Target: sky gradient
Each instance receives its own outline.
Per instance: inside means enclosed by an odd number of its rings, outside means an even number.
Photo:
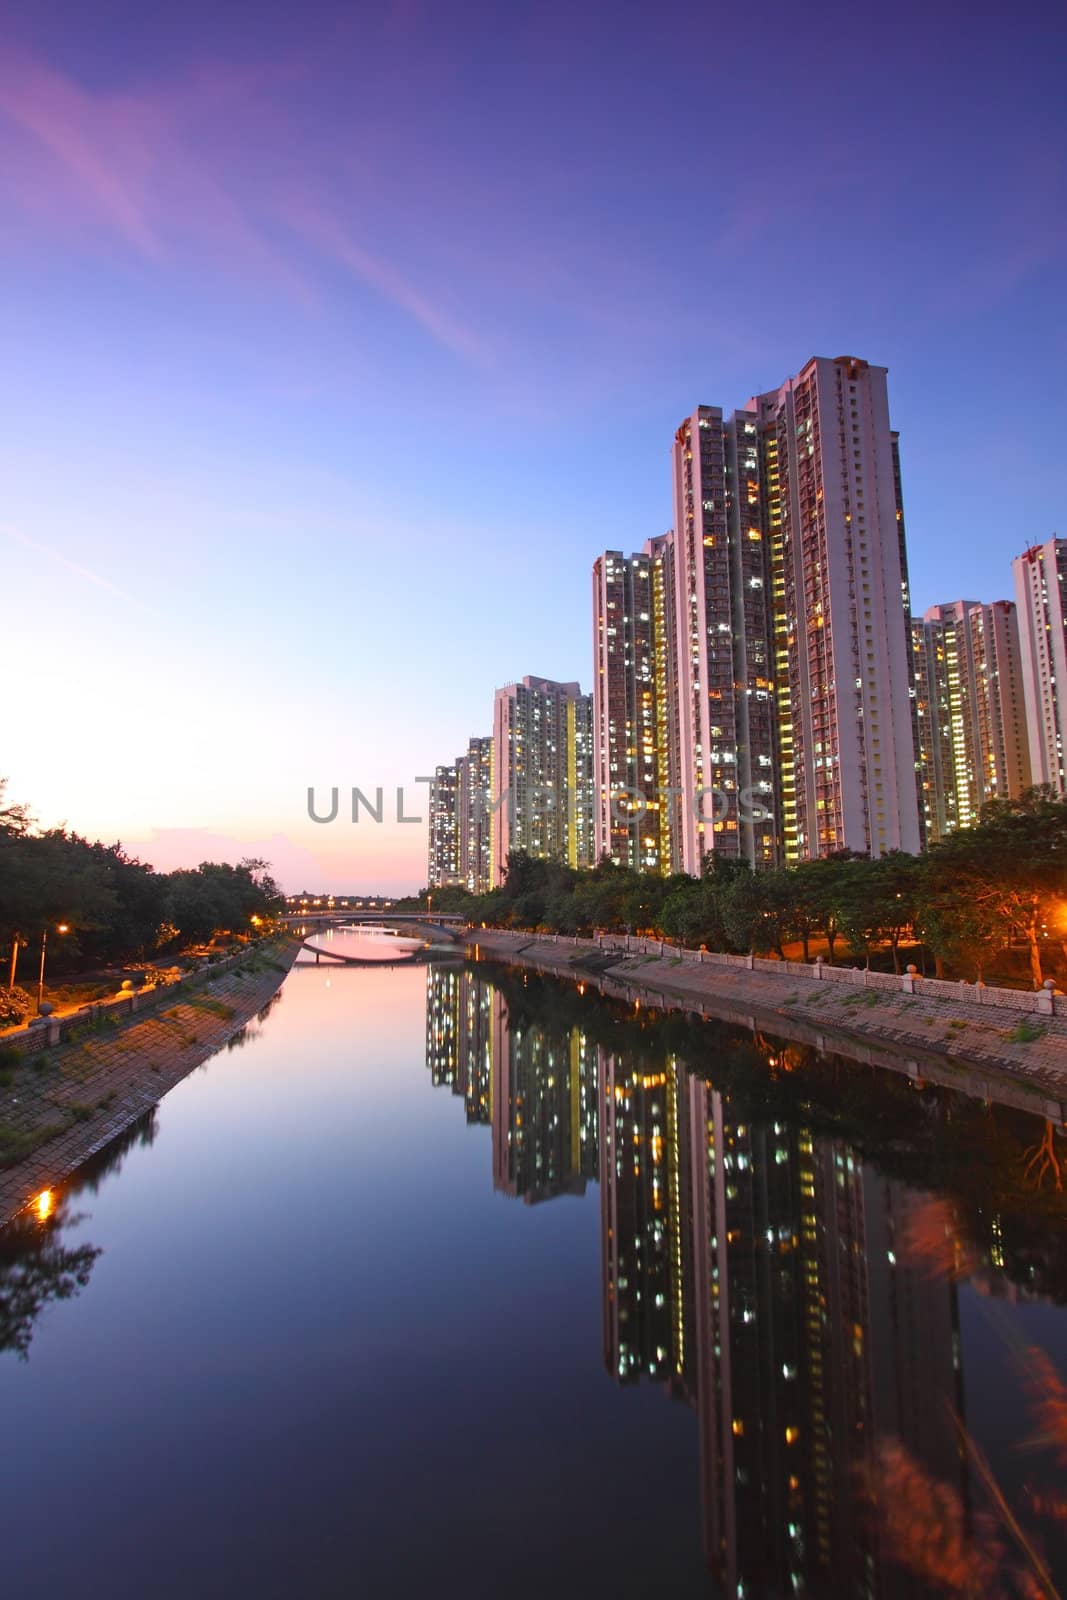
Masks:
[[[899,7],[876,22],[849,8],[514,4],[190,5],[156,14],[139,2],[0,6],[0,326],[6,379],[0,399],[0,632],[8,688],[0,718],[0,772],[46,823],[65,822],[167,866],[254,851],[271,857],[288,889],[403,890],[425,882],[425,826],[310,823],[305,791],[405,785],[418,815],[422,775],[490,728],[493,688],[530,672],[590,684],[590,566],[603,548],[632,549],[671,524],[668,448],[677,422],[700,402],[734,408],[819,355],[854,354],[889,367],[892,422],[900,431],[914,604],[1011,597],[1010,557],[1066,526],[1063,483],[1067,122],[1060,78],[1067,33],[1058,8]]]

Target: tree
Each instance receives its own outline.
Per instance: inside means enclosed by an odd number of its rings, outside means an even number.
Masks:
[[[1067,804],[1043,786],[1029,791],[1019,801],[994,801],[983,808],[978,825],[952,834],[928,851],[923,874],[924,928],[931,925],[937,938],[952,940],[946,917],[954,914],[970,940],[980,933],[980,943],[994,949],[1017,937],[1028,949],[1033,986],[1039,989],[1043,980],[1041,941],[1047,923],[1061,917],[1067,884]]]

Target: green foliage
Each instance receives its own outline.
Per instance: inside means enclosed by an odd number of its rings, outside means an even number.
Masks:
[[[1027,1043],[1034,1042],[1044,1036],[1046,1030],[1042,1025],[1023,1017],[1009,1033],[1008,1037],[1011,1041]]]
[[[61,828],[38,832],[26,807],[4,804],[4,783],[0,779],[0,945],[8,948],[5,970],[9,980],[23,950],[36,951],[47,933],[49,971],[144,959],[175,939],[203,942],[224,931],[246,935],[281,909],[283,899],[265,861],[248,857],[237,864],[203,863],[195,869],[162,874],[127,854],[119,843],[104,846]],[[33,1006],[23,991],[0,989],[0,1026],[22,1020]],[[56,930],[62,925],[69,930],[61,937]],[[27,1009],[19,1012],[22,995]]]
[[[938,961],[981,978],[991,957],[1013,943],[1027,948],[1035,988],[1043,981],[1042,953],[1051,938],[1067,947],[1067,803],[1044,789],[1034,790],[1017,802],[993,802],[972,829],[960,830],[919,858],[895,850],[875,860],[845,850],[799,865],[754,871],[745,863],[709,853],[700,879],[681,874],[666,878],[635,872],[605,860],[585,871],[512,853],[505,885],[479,898],[463,890],[434,892],[434,905],[463,911],[475,925],[541,929],[562,934],[641,933],[718,951],[784,954],[784,945],[798,940],[807,959],[812,938],[825,939],[832,964],[841,945],[869,966],[873,950],[888,947],[895,972],[901,970],[900,944],[909,936],[922,939]]]
[[[24,989],[17,987],[0,987],[0,1027],[17,1026],[33,1013],[34,1007],[31,997]]]

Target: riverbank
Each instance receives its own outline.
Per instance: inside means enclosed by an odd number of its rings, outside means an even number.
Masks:
[[[77,1038],[45,1048],[4,1069],[0,1085],[0,1227],[45,1190],[53,1187],[155,1105],[167,1091],[219,1049],[233,1042],[274,997],[301,948],[301,940],[287,938],[248,950],[224,971],[206,971],[183,983],[178,994],[163,993],[157,1008],[84,1025]]]
[[[917,978],[913,992],[864,984],[862,971],[848,982],[816,980],[790,962],[779,975],[767,961],[757,969],[704,963],[650,940],[631,952],[603,944],[482,929],[467,935],[468,948],[478,957],[499,960],[594,985],[608,995],[669,1010],[684,1011],[786,1034],[827,1049],[855,1055],[858,1041],[862,1060],[971,1091],[1067,1125],[1067,1017],[1061,1014],[1036,1015],[966,995],[962,986],[940,985],[925,996]],[[954,997],[942,991],[960,988]]]

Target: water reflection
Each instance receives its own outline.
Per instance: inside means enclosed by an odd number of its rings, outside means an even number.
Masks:
[[[529,1203],[582,1192],[588,1179],[600,1180],[603,1364],[619,1385],[655,1382],[695,1411],[700,1444],[703,1533],[707,1562],[727,1595],[1055,1594],[1043,1549],[1066,1510],[1045,1468],[1067,1463],[1067,1390],[1049,1356],[1028,1344],[1006,1310],[1012,1303],[1067,1299],[1063,1193],[1056,1179],[1063,1140],[1051,1124],[824,1055],[813,1048],[676,1018],[633,1017],[566,985],[510,972],[431,967],[427,974],[427,1062],[433,1082],[462,1098],[468,1122],[491,1126],[493,1184]],[[1033,1471],[1011,1504],[968,1430],[959,1297],[964,1284],[986,1297],[990,1318],[1022,1374],[1031,1405]]]
[[[95,1193],[104,1177],[117,1172],[130,1148],[153,1144],[156,1135],[157,1115],[155,1107],[89,1160],[69,1183],[42,1190],[32,1205],[0,1232],[0,1354],[7,1351],[26,1361],[38,1320],[50,1305],[71,1299],[87,1286],[100,1250],[87,1242],[74,1247],[64,1245],[62,1235],[82,1220],[73,1207],[73,1199],[86,1188]]]

